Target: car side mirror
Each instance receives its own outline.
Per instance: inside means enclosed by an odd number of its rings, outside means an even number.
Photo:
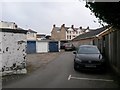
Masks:
[[[73,54],[76,54],[78,52],[74,51]]]

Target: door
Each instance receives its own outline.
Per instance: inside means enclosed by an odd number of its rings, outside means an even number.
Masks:
[[[37,42],[36,47],[37,45],[37,53],[43,53],[48,52],[48,42]]]
[[[58,52],[59,51],[59,47],[58,42],[49,42],[49,52]]]
[[[36,53],[36,41],[27,41],[27,53],[30,53],[28,54],[32,53]]]

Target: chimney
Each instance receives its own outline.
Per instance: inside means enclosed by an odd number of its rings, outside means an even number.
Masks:
[[[78,27],[81,29],[82,29],[82,26]]]
[[[89,26],[87,28],[89,31]]]
[[[64,24],[60,27],[65,27],[65,24]]]
[[[55,28],[56,26],[54,23],[53,27]]]
[[[74,25],[71,25],[71,28],[74,29]]]

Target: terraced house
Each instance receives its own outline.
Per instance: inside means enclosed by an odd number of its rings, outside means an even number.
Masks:
[[[81,28],[83,27],[75,28],[74,25],[71,25],[71,27],[66,27],[65,24],[61,25],[61,27],[56,27],[55,23],[53,26],[53,28],[51,32],[51,39],[55,40],[64,41],[68,41],[73,39],[81,34],[91,31],[90,30],[88,26],[86,29]]]

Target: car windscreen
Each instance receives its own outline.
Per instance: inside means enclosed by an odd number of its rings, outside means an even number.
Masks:
[[[93,47],[81,47],[78,49],[78,53],[81,54],[99,54],[100,53],[98,49],[99,48]]]

